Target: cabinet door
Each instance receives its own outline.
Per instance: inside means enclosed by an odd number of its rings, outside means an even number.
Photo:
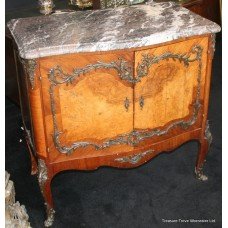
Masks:
[[[126,145],[127,142],[124,137],[124,134],[133,131],[133,87],[130,80],[133,76],[133,68],[132,63],[133,57],[133,53],[125,54],[118,53],[114,54],[80,55],[78,54],[53,57],[48,59],[41,59],[40,61],[42,80],[42,87],[44,104],[45,120],[47,127],[47,133],[50,147],[55,147],[60,153],[71,153],[79,149],[94,148],[103,152],[104,150],[99,150],[117,145]]]
[[[175,130],[175,135],[193,127],[200,127],[200,113],[202,105],[206,68],[208,37],[203,38],[193,39],[168,45],[147,50],[139,51],[135,53],[136,64],[135,69],[135,73],[138,83],[136,83],[134,92],[135,104],[134,127],[137,131],[136,136],[139,141],[143,141],[143,139],[153,139],[162,140],[158,137],[165,136],[170,137],[171,132]]]

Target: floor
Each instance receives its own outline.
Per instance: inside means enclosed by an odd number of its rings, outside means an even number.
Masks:
[[[54,178],[52,186],[56,215],[53,227],[58,228],[78,228],[82,227],[93,228],[122,228],[129,227],[133,228],[186,227],[217,227],[222,227],[221,220],[221,194],[222,178],[221,169],[222,151],[221,147],[222,135],[221,128],[222,124],[221,115],[221,85],[222,81],[221,72],[221,38],[218,37],[213,67],[209,113],[210,126],[213,137],[213,141],[205,167],[205,173],[209,175],[209,180],[204,183],[194,179],[194,167],[197,154],[198,143],[194,142],[187,143],[171,153],[160,155],[143,166],[134,169],[120,170],[112,168],[102,168],[92,172],[83,172],[73,171],[61,173]],[[21,127],[21,115],[18,107],[6,98],[6,168],[15,184],[16,194],[16,200],[25,205],[30,218],[31,226],[35,228],[43,227],[43,222],[45,218],[45,212],[44,203],[38,185],[37,176],[30,176],[30,167],[29,154],[25,144]],[[211,223],[165,223],[163,219],[210,219]]]

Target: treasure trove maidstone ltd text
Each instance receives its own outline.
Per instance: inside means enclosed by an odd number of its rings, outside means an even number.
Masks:
[[[214,223],[216,222],[215,219],[162,219],[162,222],[165,223]]]

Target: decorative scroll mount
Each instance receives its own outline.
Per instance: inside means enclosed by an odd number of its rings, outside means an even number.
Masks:
[[[132,155],[120,158],[116,158],[115,161],[122,163],[127,163],[136,164],[144,157],[149,154],[150,154],[154,152],[154,150],[150,150],[146,151],[142,153],[134,155]]]
[[[134,146],[147,138],[150,138],[154,136],[160,136],[168,133],[172,129],[176,127],[180,127],[183,129],[187,129],[191,126],[196,122],[201,105],[200,102],[201,77],[202,65],[202,53],[203,49],[200,45],[196,45],[187,53],[178,54],[167,52],[161,55],[157,56],[151,55],[147,55],[143,56],[142,62],[138,66],[136,70],[137,76],[133,78],[132,68],[128,65],[126,61],[119,59],[119,61],[107,63],[101,62],[85,66],[84,68],[74,69],[72,74],[65,74],[62,69],[58,66],[50,70],[49,76],[49,80],[51,84],[49,91],[51,103],[51,108],[54,128],[53,139],[55,146],[60,153],[70,154],[78,148],[83,147],[92,146],[98,149],[103,149],[109,147],[113,145],[118,145],[122,144]],[[183,63],[185,67],[188,67],[191,62],[197,61],[199,65],[198,69],[197,82],[198,82],[197,89],[196,98],[193,104],[193,113],[190,119],[186,120],[178,120],[174,122],[168,126],[164,129],[138,130],[137,131],[133,130],[132,132],[120,135],[113,139],[108,140],[99,145],[91,142],[85,142],[81,141],[72,143],[69,147],[61,144],[60,139],[61,132],[59,131],[56,116],[56,107],[54,93],[54,88],[58,85],[71,83],[80,76],[93,70],[100,69],[112,69],[116,70],[120,79],[128,82],[134,84],[140,82],[142,78],[148,75],[149,69],[152,65],[157,63],[162,60],[167,60],[169,59],[178,60]]]
[[[49,79],[52,85],[54,86],[66,83],[67,84],[71,83],[76,79],[81,76],[93,70],[102,69],[102,68],[107,69],[113,69],[117,71],[118,75],[122,80],[127,81],[131,83],[135,83],[135,80],[133,76],[133,72],[132,67],[128,65],[126,61],[120,58],[119,57],[118,61],[114,61],[109,63],[101,62],[98,61],[97,63],[88,65],[83,68],[75,69],[73,69],[73,73],[71,74],[65,74],[60,66],[51,69],[49,73]]]
[[[206,160],[205,160],[198,169],[198,171],[195,167],[195,170],[196,178],[202,181],[207,181],[208,179],[208,178],[203,172],[203,166],[205,161],[206,163]],[[209,122],[207,121],[205,130],[204,139],[207,140],[208,146],[208,151],[212,142],[212,135],[210,131]]]
[[[39,184],[42,194],[44,194],[44,188],[45,184],[48,179],[48,177],[47,168],[44,160],[40,159],[38,159],[38,178]]]
[[[40,159],[38,159],[38,179],[40,188],[43,195],[45,198],[44,191],[45,184],[48,179],[48,173],[46,165],[44,160]],[[54,216],[55,212],[53,208],[49,206],[46,202],[45,204],[47,213],[47,218],[44,223],[45,227],[51,227],[53,223],[54,219]]]
[[[40,12],[42,14],[47,15],[52,13],[53,11],[53,9],[55,5],[53,4],[53,0],[39,0]]]
[[[202,47],[198,45],[195,45],[191,50],[191,52],[187,53],[180,54],[176,54],[169,52],[167,52],[159,56],[144,54],[142,59],[141,63],[139,63],[136,70],[137,72],[137,81],[140,81],[140,79],[148,75],[149,71],[149,69],[152,65],[157,63],[162,60],[169,60],[167,59],[179,60],[179,62],[184,64],[185,67],[188,67],[190,63],[198,60],[201,60],[202,51]],[[195,58],[191,58],[191,54],[194,53],[196,54]]]
[[[211,34],[211,43],[209,48],[208,51],[212,58],[214,57],[215,48],[216,42],[216,34]]]
[[[201,167],[198,168],[198,171],[195,167],[195,174],[197,179],[201,181],[207,181],[208,179],[208,178],[203,172],[203,165],[205,164],[202,164]]]
[[[31,87],[33,89],[35,85],[35,73],[36,67],[37,65],[36,60],[32,59],[27,60],[23,59],[21,59],[21,61],[25,70],[28,75]]]
[[[205,138],[208,142],[208,147],[209,149],[212,142],[213,139],[212,136],[210,129],[209,123],[207,120],[205,131]]]
[[[46,227],[51,227],[54,221],[55,210],[52,208],[46,203],[45,203],[47,215],[47,219],[45,220],[44,225]]]
[[[93,5],[93,1],[91,0],[69,0],[69,5],[77,6],[82,9],[85,8],[94,6]]]

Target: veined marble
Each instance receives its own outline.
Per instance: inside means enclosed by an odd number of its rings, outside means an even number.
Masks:
[[[25,59],[33,59],[41,57],[64,54],[83,52],[105,51],[130,48],[152,45],[174,40],[179,38],[210,33],[216,33],[220,31],[220,27],[215,23],[193,13],[177,4],[171,2],[159,3],[150,2],[142,5],[120,7],[114,9],[79,11],[28,18],[14,19],[9,22],[8,26],[17,44],[20,56]]]

